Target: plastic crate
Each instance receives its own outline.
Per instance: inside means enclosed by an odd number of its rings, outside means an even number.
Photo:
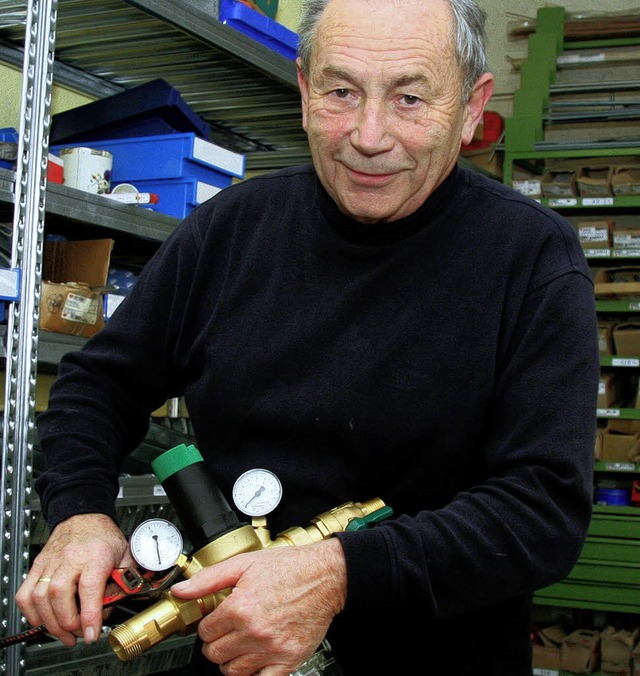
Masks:
[[[193,133],[176,134],[118,139],[87,141],[86,146],[96,149],[109,151],[113,156],[111,179],[112,185],[124,182],[136,185],[142,180],[193,178],[222,188],[231,185],[233,177],[244,177],[245,156],[199,138]],[[59,153],[64,147],[72,147],[77,144],[52,145],[52,152]]]
[[[219,19],[224,23],[245,34],[280,54],[292,60],[296,60],[298,39],[298,35],[281,24],[266,16],[237,0],[220,0],[219,7]]]
[[[140,192],[147,192],[157,194],[159,199],[158,204],[141,207],[182,219],[188,215],[194,208],[219,192],[223,188],[191,178],[183,178],[174,180],[136,181],[135,185]]]
[[[85,141],[91,139],[105,139],[192,132],[203,138],[208,138],[211,126],[194,112],[183,99],[179,92],[162,79],[158,78],[114,95],[57,114],[52,117],[50,144]]]

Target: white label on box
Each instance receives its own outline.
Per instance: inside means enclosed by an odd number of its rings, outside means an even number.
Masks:
[[[615,257],[621,257],[619,258],[628,257],[640,257],[640,248],[624,248],[622,249],[616,249],[614,252]]]
[[[583,249],[585,256],[593,258],[606,258],[611,257],[611,249],[588,249]]]
[[[559,199],[549,199],[549,207],[569,207],[577,205],[577,199],[573,198],[565,198]]]
[[[238,177],[244,177],[245,159],[244,155],[230,151],[215,144],[194,136],[193,154],[194,158]]]
[[[578,229],[580,241],[583,242],[608,242],[609,233],[607,228],[603,227],[587,226],[583,226]]]
[[[606,393],[607,385],[605,381],[600,380],[598,386],[598,395],[603,395]]]
[[[559,676],[560,672],[558,670],[542,668],[533,668],[532,672],[533,676]]]
[[[153,496],[157,497],[162,496],[160,497],[166,496],[166,492],[162,485],[158,485],[154,484],[153,489]]]
[[[583,206],[612,206],[614,202],[613,197],[593,197],[589,198],[585,197],[582,201]]]
[[[0,298],[6,300],[18,301],[20,292],[20,268],[0,268]]]
[[[517,191],[522,194],[529,196],[541,196],[541,181],[533,179],[531,180],[518,180],[512,181],[512,187]]]
[[[196,187],[196,203],[201,204],[219,192],[222,188],[215,186],[202,182],[198,181]]]
[[[636,311],[640,310],[640,302],[636,301],[630,301],[628,304],[628,309],[631,311]]]
[[[123,488],[124,487],[120,486],[118,491],[117,498],[123,498],[124,494]]]
[[[617,367],[636,367],[640,366],[640,359],[636,358],[612,358],[611,365]]]
[[[98,319],[98,303],[96,298],[89,298],[71,292],[67,295],[61,315],[61,318],[69,321],[90,324],[95,324]]]
[[[614,242],[614,246],[622,248],[628,247],[636,249],[636,253],[640,254],[640,234],[633,234],[615,233],[615,231],[613,236]]]

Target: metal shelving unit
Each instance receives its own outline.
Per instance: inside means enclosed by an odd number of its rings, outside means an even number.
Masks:
[[[555,143],[545,140],[546,125],[567,121],[553,111],[550,101],[552,94],[596,92],[613,90],[627,92],[640,89],[640,81],[566,85],[557,85],[556,79],[559,57],[567,45],[564,40],[565,10],[561,6],[538,9],[536,32],[529,36],[529,55],[521,70],[521,86],[514,98],[514,116],[506,121],[504,152],[504,183],[511,184],[516,166],[521,165],[530,171],[543,172],[546,160],[564,161],[616,157],[636,157],[640,155],[640,135],[635,143],[630,141]],[[640,509],[636,507],[595,506],[586,542],[579,561],[565,579],[537,592],[534,598],[537,604],[595,610],[634,613],[638,613],[640,572],[638,554],[640,550]],[[603,219],[612,215],[640,213],[640,196],[590,198],[577,196],[557,199],[538,199],[542,204],[560,211],[569,218],[584,215]],[[636,299],[598,299],[597,312],[631,313],[640,311],[640,302]],[[594,473],[613,476],[637,474],[639,468],[633,463],[600,463],[595,464]],[[598,417],[640,420],[640,410],[614,406],[597,410]],[[640,364],[637,357],[603,357],[600,364],[605,367],[637,368]],[[593,257],[598,265],[638,256],[638,252],[627,252],[619,256],[609,249],[595,252]],[[640,109],[637,100],[624,111],[624,117],[640,118]],[[603,112],[594,116],[592,121],[615,118],[616,114]],[[593,43],[571,43],[571,48],[592,47]],[[613,43],[599,41],[601,47]]]
[[[93,235],[123,239],[150,255],[175,227],[179,220],[57,185],[47,185],[43,159],[48,149],[53,83],[59,84],[99,99],[158,77],[168,80],[191,108],[211,125],[210,141],[246,155],[248,172],[280,168],[310,160],[304,131],[294,63],[218,20],[218,0],[0,0],[0,59],[23,69],[23,90],[18,171],[0,170],[0,218],[14,220],[12,265],[23,270],[21,300],[9,304],[8,323],[2,335],[7,378],[3,435],[0,582],[2,589],[0,620],[3,635],[13,635],[27,628],[12,599],[29,565],[30,552],[43,543],[47,533],[32,486],[34,467],[39,461],[35,428],[35,384],[39,367],[57,365],[63,354],[82,345],[85,339],[38,330],[44,227],[61,227],[80,238],[90,229]],[[141,660],[121,664],[104,638],[96,644],[69,649],[52,640],[25,648],[24,643],[5,649],[0,660],[0,673],[17,674],[148,674],[179,667],[189,660],[194,637],[170,639]],[[117,508],[123,523],[133,525],[148,511],[165,514],[171,507],[149,477],[122,476]],[[151,446],[166,443],[156,431]]]

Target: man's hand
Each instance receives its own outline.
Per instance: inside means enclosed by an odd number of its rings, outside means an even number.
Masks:
[[[16,595],[16,603],[27,620],[33,626],[46,625],[47,631],[68,646],[75,645],[77,636],[83,636],[87,643],[97,640],[100,634],[103,617],[103,601],[106,583],[113,569],[117,567],[130,565],[127,542],[123,534],[111,518],[102,514],[83,514],[68,518],[55,527],[44,547],[35,559],[32,567]]]
[[[211,661],[218,664],[225,676],[250,676],[258,672],[263,676],[286,676],[311,657],[321,643],[334,616],[343,609],[346,597],[346,565],[343,551],[338,539],[334,538],[315,544],[291,547],[282,547],[241,554],[199,571],[188,580],[174,585],[171,590],[177,598],[190,599],[201,597],[228,588],[233,590],[214,611],[202,619],[198,627],[198,634],[204,642],[203,653]]]

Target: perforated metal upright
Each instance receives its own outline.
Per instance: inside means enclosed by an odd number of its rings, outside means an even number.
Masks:
[[[28,567],[30,509],[29,500],[31,489],[35,410],[35,386],[37,366],[39,308],[44,230],[46,177],[57,6],[57,0],[29,0],[27,10],[21,107],[21,118],[14,194],[15,198],[12,249],[12,267],[22,271],[18,301],[9,304],[6,338],[5,391],[4,423],[2,439],[2,471],[0,477],[2,508],[0,523],[2,536],[0,542],[0,584],[2,599],[0,614],[3,635],[13,635],[25,629],[24,620],[15,604],[14,598]],[[6,649],[0,665],[0,671],[15,676],[25,672],[24,652],[20,644]]]

